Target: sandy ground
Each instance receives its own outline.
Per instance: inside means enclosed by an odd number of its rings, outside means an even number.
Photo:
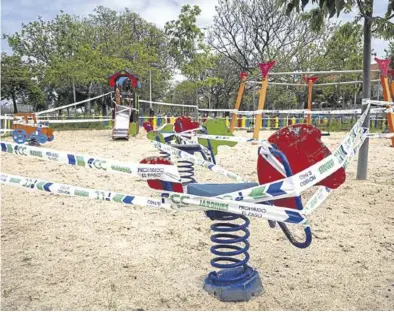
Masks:
[[[259,270],[266,292],[247,303],[223,303],[208,295],[202,288],[204,278],[210,270],[210,221],[201,211],[177,214],[79,198],[64,197],[51,194],[1,186],[1,310],[246,310],[389,310],[394,308],[394,149],[389,146],[389,140],[375,140],[370,143],[369,180],[355,181],[356,161],[349,167],[347,182],[330,197],[312,216],[313,244],[306,250],[297,249],[290,244],[279,229],[270,229],[265,221],[253,219],[251,223],[251,265]],[[131,194],[154,195],[145,182],[127,176],[106,173],[6,154],[1,154],[1,172],[9,173],[99,189],[127,192]],[[45,146],[58,150],[80,152],[102,157],[137,162],[144,157],[158,154],[145,138],[145,132],[130,141],[111,141],[110,131],[56,132],[55,141]],[[255,182],[257,151],[256,147],[240,144],[233,148],[221,147],[217,162]],[[205,170],[197,170],[197,179],[202,182],[216,181],[229,182]],[[344,133],[323,138],[332,150]],[[270,133],[262,132],[264,138]]]

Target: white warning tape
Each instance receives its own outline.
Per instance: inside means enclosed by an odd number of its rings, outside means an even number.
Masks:
[[[105,94],[104,94],[91,98],[89,98],[85,100],[77,102],[62,106],[49,109],[44,111],[36,112],[35,113],[36,116],[41,115],[45,113],[53,112],[59,110],[74,106],[78,105],[94,100],[108,95],[112,93],[113,92],[109,92]]]
[[[237,214],[242,214],[274,221],[308,225],[305,217],[298,212],[288,208],[261,204],[245,203],[208,197],[203,197],[170,192],[165,194],[167,196],[160,199],[146,197],[135,195],[130,195],[108,191],[98,190],[63,184],[42,180],[0,173],[0,183],[15,187],[21,187],[33,190],[45,191],[59,195],[76,196],[105,201],[110,201],[128,205],[136,205],[158,209],[162,208],[167,209],[171,207],[177,211],[200,210],[216,210],[229,212]]]
[[[227,170],[220,166],[216,165],[211,162],[201,159],[195,156],[166,144],[151,140],[151,142],[155,148],[159,149],[171,155],[184,160],[189,161],[195,164],[205,168],[239,182],[247,182],[247,180],[237,174]]]
[[[94,156],[61,151],[26,145],[24,145],[1,141],[0,143],[2,152],[23,156],[31,157],[46,161],[51,161],[59,163],[80,166],[90,169],[99,170],[107,172],[114,172],[128,174],[138,177],[145,180],[150,179],[158,179],[171,182],[180,182],[181,180],[176,166],[170,165],[135,164],[106,159]]]

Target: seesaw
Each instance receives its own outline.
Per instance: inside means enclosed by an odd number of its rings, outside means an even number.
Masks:
[[[124,163],[86,155],[82,155],[11,143],[1,142],[1,150],[4,152],[109,172],[128,174],[147,181],[151,188],[157,190],[162,194],[160,198],[152,198],[91,189],[5,174],[1,174],[0,182],[4,184],[49,192],[64,195],[79,196],[99,200],[112,201],[128,205],[137,205],[155,209],[166,209],[177,211],[203,210],[211,220],[216,221],[211,227],[214,234],[210,238],[214,244],[211,248],[214,257],[211,261],[212,266],[220,271],[210,272],[204,283],[204,290],[222,301],[246,301],[263,292],[263,287],[258,272],[249,265],[249,217],[267,219],[272,228],[277,223],[288,239],[290,243],[299,248],[307,248],[312,242],[311,229],[307,218],[327,197],[332,190],[340,186],[345,180],[345,169],[357,152],[366,137],[362,125],[367,113],[368,109],[360,118],[338,147],[332,154],[320,140],[321,135],[320,130],[311,125],[300,125],[286,127],[275,133],[266,141],[259,141],[257,169],[259,183],[249,182],[240,176],[206,160],[197,157],[185,146],[185,150],[162,142],[152,141],[153,145],[168,155],[164,157],[148,157],[139,164]],[[188,161],[230,178],[237,183],[215,184],[204,184],[196,183],[193,176],[187,174],[179,173],[182,163],[175,166],[169,158]],[[288,228],[288,224],[298,224],[304,228],[305,237],[302,241],[296,240]],[[303,207],[300,195],[313,186],[319,186],[318,190]],[[231,137],[212,135],[217,140],[230,140]],[[254,142],[247,139],[234,137],[235,142]],[[211,135],[206,135],[205,139],[211,139]]]
[[[28,141],[31,145],[36,142],[40,144],[45,144],[46,142],[50,142],[54,140],[53,129],[49,127],[48,122],[38,122],[35,113],[18,113],[14,115],[12,127],[12,137],[14,141],[19,144],[22,144]]]
[[[173,124],[166,124],[159,128],[154,130],[151,122],[148,121],[143,123],[143,127],[147,132],[147,139],[169,144],[186,144],[200,152],[204,159],[209,159],[216,164],[215,157],[218,153],[218,146],[223,145],[234,147],[238,142],[223,141],[219,140],[199,138],[195,140],[196,134],[200,133],[205,134],[227,136],[233,136],[232,132],[228,128],[224,120],[216,119],[207,119],[201,126],[199,122],[193,121],[190,117],[182,116],[176,119]],[[196,145],[193,147],[190,145]]]

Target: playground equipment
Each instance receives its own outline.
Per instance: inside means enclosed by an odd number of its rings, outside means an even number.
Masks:
[[[115,139],[122,138],[129,139],[129,133],[133,136],[137,135],[139,131],[139,109],[138,88],[140,88],[140,83],[137,76],[134,75],[125,70],[123,70],[109,77],[109,85],[114,88],[115,95],[113,121],[112,138]],[[122,103],[126,102],[125,105],[121,105]]]
[[[202,138],[196,139],[195,137],[197,133],[224,136],[233,136],[233,135],[226,125],[225,120],[207,119],[201,126],[199,122],[193,121],[191,117],[182,116],[175,119],[174,124],[165,124],[161,127],[153,131],[153,126],[151,122],[144,122],[143,126],[148,133],[147,136],[149,140],[155,140],[159,142],[171,144],[172,141],[177,144],[181,144],[196,145],[192,149],[201,149],[200,153],[202,154],[204,159],[209,159],[215,164],[215,157],[218,153],[218,149],[219,145],[234,146],[238,143],[218,140],[209,140]]]
[[[247,79],[248,74],[245,72],[241,72],[240,77],[240,85],[236,101],[234,109],[237,110],[239,110],[241,103],[245,87]],[[230,131],[233,132],[235,128],[237,119],[237,114],[233,112],[232,116],[230,128]]]
[[[22,144],[29,140],[30,141],[34,141],[42,144],[53,141],[54,138],[53,129],[48,127],[48,123],[38,122],[34,113],[18,113],[14,115],[14,119],[12,127],[12,137],[15,143]]]
[[[239,183],[221,184],[201,184],[195,182],[193,166],[185,175],[181,174],[182,184],[171,184],[157,180],[148,181],[150,187],[163,191],[173,191],[183,193],[178,203],[182,204],[182,200],[190,195],[213,198],[218,197],[226,199],[228,195],[233,194],[229,198],[241,201],[244,199],[241,192],[255,188],[249,194],[258,204],[272,205],[300,210],[304,209],[300,195],[284,199],[269,200],[270,194],[276,196],[284,195],[282,178],[290,178],[297,173],[304,172],[300,177],[300,186],[310,183],[316,179],[315,172],[305,170],[332,154],[321,141],[321,133],[319,129],[311,125],[301,124],[284,128],[272,135],[265,144],[260,147],[257,168],[259,184],[267,185],[273,183],[266,189],[262,188],[257,192],[257,183],[243,181]],[[211,236],[211,240],[215,245],[210,249],[214,257],[211,261],[212,267],[223,270],[210,272],[204,283],[204,289],[212,295],[223,301],[246,301],[259,294],[263,291],[261,280],[257,271],[248,265],[249,259],[249,244],[248,239],[250,232],[248,228],[250,221],[248,216],[255,216],[259,209],[252,209],[244,212],[240,215],[229,213],[219,205],[207,200],[202,203],[208,208],[215,209],[206,211],[206,216],[216,222],[211,226],[211,230],[216,233]],[[193,154],[197,151],[187,145],[172,146],[164,145],[159,143],[156,147],[165,153],[165,158],[150,157],[142,163],[171,165],[170,155],[185,158],[185,153]],[[306,248],[311,244],[312,236],[309,225],[304,227],[305,237],[304,241],[297,241],[284,222],[277,222],[291,244],[299,248]],[[326,178],[315,184],[321,186],[328,190],[335,189],[345,182],[345,170],[341,167]],[[320,173],[329,170],[334,165],[334,161],[319,167]],[[203,135],[204,138],[217,139],[221,136]],[[222,137],[223,141],[241,138]],[[275,221],[269,220],[270,227],[275,227]]]
[[[308,97],[307,108],[309,112],[312,110],[312,101],[313,85],[318,79],[318,77],[317,76],[313,76],[309,77],[305,76],[304,79],[308,86]],[[311,115],[310,112],[307,116],[307,124],[311,124]]]
[[[193,135],[198,140],[252,143],[259,144],[257,170],[259,183],[250,182],[239,175],[217,165],[214,159],[202,159],[195,156],[201,149],[188,144],[186,133],[201,128],[190,119],[185,118],[174,125],[174,137],[170,140],[161,139],[160,131],[152,132],[152,144],[162,152],[163,157],[150,157],[142,160],[140,164],[124,163],[88,155],[79,155],[71,153],[5,142],[0,142],[2,152],[37,158],[43,161],[51,161],[98,170],[128,174],[147,181],[151,188],[160,191],[161,198],[151,198],[100,190],[96,190],[7,174],[0,174],[0,183],[59,194],[85,197],[99,200],[112,201],[128,205],[138,205],[156,209],[170,209],[175,211],[202,210],[213,221],[211,241],[215,244],[210,250],[214,256],[210,264],[219,271],[210,273],[204,282],[204,290],[223,301],[243,301],[248,300],[264,291],[258,272],[249,265],[249,216],[268,220],[270,226],[274,227],[277,223],[291,244],[299,248],[306,248],[312,243],[311,229],[306,217],[323,203],[332,190],[340,186],[346,180],[345,169],[358,151],[368,134],[362,125],[370,109],[369,105],[335,151],[331,153],[321,141],[321,132],[313,126],[305,124],[286,127],[276,132],[266,141],[214,134],[210,133],[208,127],[206,133]],[[194,165],[198,165],[231,179],[238,183],[214,184],[197,184],[194,175]],[[301,241],[297,240],[290,231],[286,224],[298,224],[304,227],[305,238]],[[320,186],[305,205],[301,204],[301,194],[313,186]],[[183,144],[169,144],[175,138],[183,139]],[[177,167],[172,162],[175,157],[179,159]],[[263,104],[265,99],[262,91],[260,95]],[[121,94],[118,88],[119,99]]]
[[[204,282],[204,290],[223,301],[246,301],[260,294],[264,290],[258,272],[249,265],[249,216],[268,220],[272,228],[276,221],[292,245],[301,248],[307,248],[312,242],[311,229],[306,217],[320,205],[332,190],[344,182],[345,175],[343,170],[357,152],[365,138],[362,124],[368,111],[369,107],[332,155],[320,140],[320,131],[311,125],[301,125],[285,128],[277,132],[267,141],[260,141],[258,164],[258,178],[260,185],[254,182],[249,182],[240,176],[208,161],[194,156],[195,150],[185,146],[185,150],[156,141],[151,143],[165,153],[167,157],[150,157],[137,164],[124,163],[88,155],[82,155],[4,142],[0,142],[2,152],[84,167],[89,169],[128,174],[147,180],[150,187],[161,192],[162,197],[158,199],[85,188],[7,174],[0,174],[0,183],[55,193],[86,197],[98,200],[112,201],[128,205],[140,205],[155,209],[172,209],[176,211],[205,210],[207,216],[215,222],[211,227],[213,234],[210,239],[214,244],[211,249],[214,256],[211,265],[221,271],[210,273]],[[216,184],[196,184],[193,172],[179,173],[183,160],[203,167],[236,181],[238,183]],[[285,224],[298,224],[304,226],[305,237],[303,241],[296,240]],[[305,206],[302,206],[300,194],[314,185],[321,185]],[[205,138],[239,142],[253,142],[244,138],[201,135]],[[168,157],[180,159],[178,163],[179,169],[172,164]],[[290,207],[275,206],[287,199]]]
[[[382,59],[375,58],[375,61],[378,63],[381,70],[380,81],[381,79],[381,84],[383,89],[383,93],[384,101],[391,102],[392,102],[392,98],[391,94],[390,89],[388,78],[389,65],[391,61],[391,59],[382,60]],[[389,104],[385,107],[389,110],[387,113],[387,122],[389,130],[392,134],[394,131],[394,114]],[[394,146],[394,136],[391,140],[392,144],[393,148]]]

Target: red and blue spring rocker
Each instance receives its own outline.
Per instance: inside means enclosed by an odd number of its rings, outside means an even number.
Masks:
[[[214,210],[209,210],[204,213],[214,222],[211,226],[212,233],[210,241],[214,244],[210,249],[213,257],[210,263],[217,271],[210,272],[204,282],[204,290],[221,301],[247,301],[262,293],[264,289],[259,273],[248,264],[250,259],[248,239],[250,235],[249,227],[250,221],[246,215],[240,215]],[[258,182],[262,184],[279,180],[285,177],[289,177],[309,167],[330,155],[331,153],[321,140],[321,131],[313,125],[299,124],[280,129],[268,138],[271,145],[270,151],[280,162],[284,169],[284,174],[275,169],[259,152],[257,164]],[[241,183],[211,184],[197,183],[194,178],[193,163],[180,160],[178,166],[182,180],[182,184],[170,183],[157,180],[148,181],[150,187],[161,190],[184,193],[207,197],[214,197],[250,188],[259,185],[253,182]],[[280,228],[290,243],[298,248],[306,248],[312,243],[312,235],[310,227],[306,226],[304,230],[305,236],[302,241],[298,241],[284,223],[278,222]],[[340,168],[329,177],[317,184],[332,189],[338,188],[347,179],[344,169]],[[261,203],[302,210],[303,206],[301,195],[296,197],[262,202]],[[171,146],[191,154],[199,153],[204,154],[197,144],[175,144]],[[143,161],[144,163],[159,164],[172,164],[167,153],[162,153],[162,157],[152,157]],[[277,189],[270,192],[280,195],[282,182],[278,182]],[[276,225],[275,221],[269,221],[269,226],[273,229]],[[182,121],[179,127],[183,132]],[[242,197],[236,199],[242,201]]]

